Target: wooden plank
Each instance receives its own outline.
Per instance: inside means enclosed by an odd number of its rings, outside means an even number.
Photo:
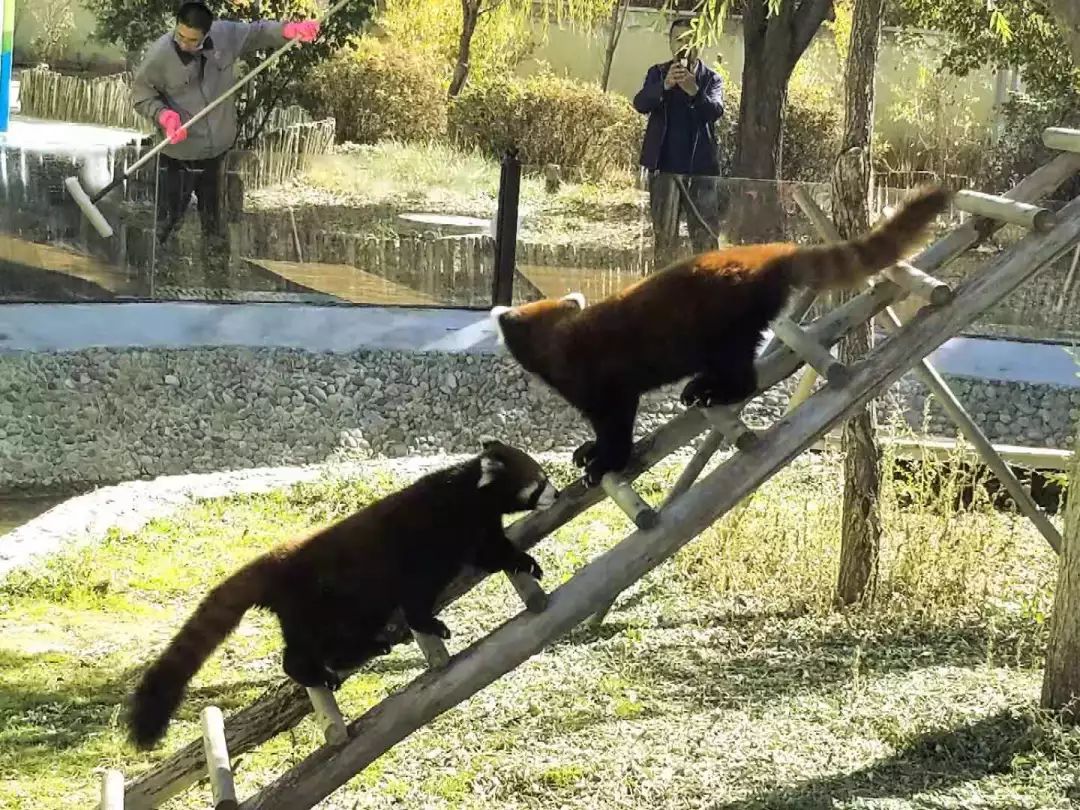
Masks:
[[[0,235],[0,261],[6,260],[29,267],[60,273],[94,283],[112,292],[123,292],[132,286],[132,280],[123,272],[112,266],[90,257],[52,245],[34,242],[8,235]]]
[[[315,751],[240,805],[245,810],[303,810],[322,800],[403,739],[529,659],[666,560],[813,444],[822,435],[902,376],[912,366],[1080,239],[1080,203],[1079,199],[1067,206],[1053,232],[1024,240],[963,288],[949,305],[927,313],[851,369],[851,379],[844,388],[823,387],[802,407],[777,422],[764,434],[757,452],[736,454],[668,506],[661,526],[636,532],[582,568],[551,594],[548,609],[541,613],[522,612],[457,655],[444,670],[426,672],[349,724],[352,740],[336,752]]]
[[[628,517],[637,527],[642,529],[651,528],[659,523],[659,517],[655,510],[639,496],[630,482],[618,474],[609,472],[603,475],[600,484],[607,495]]]
[[[226,737],[232,756],[239,756],[295,725],[312,710],[302,686],[283,678],[237,714],[226,719]],[[200,778],[206,767],[200,740],[187,745],[128,784],[128,809],[149,810],[184,790]],[[507,536],[519,548],[527,551],[553,531],[601,501],[607,496],[601,487],[587,487],[579,480],[565,488],[552,507],[530,513],[507,527]],[[622,474],[629,481],[690,442],[709,426],[702,408],[685,411],[638,441],[628,467]],[[904,292],[891,282],[882,282],[821,317],[805,328],[809,334],[824,345],[834,343],[856,324],[864,322]],[[761,391],[770,388],[797,370],[802,362],[784,347],[778,346],[758,360]],[[468,575],[457,580],[438,600],[435,610],[440,611],[482,580],[484,575]],[[406,642],[411,636],[402,622],[388,626],[385,637],[394,644]]]
[[[303,263],[278,260],[245,258],[245,260],[292,282],[353,303],[392,305],[436,305],[442,303],[439,299],[399,283],[349,265],[341,264]]]

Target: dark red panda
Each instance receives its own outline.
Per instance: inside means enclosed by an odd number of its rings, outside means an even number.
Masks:
[[[893,216],[861,237],[837,244],[805,246],[777,243],[726,247],[680,260],[587,308],[579,294],[527,303],[517,307],[494,307],[491,312],[501,342],[524,369],[538,376],[580,412],[590,422],[596,437],[575,450],[573,462],[584,469],[587,482],[595,486],[606,472],[623,470],[631,455],[633,427],[641,394],[691,376],[680,397],[686,407],[740,403],[757,390],[754,362],[765,328],[784,308],[793,289],[802,286],[817,290],[852,287],[901,259],[919,239],[924,229],[947,204],[952,194],[937,186],[918,190],[901,204]]]
[[[161,739],[191,679],[252,606],[268,609],[277,616],[284,642],[283,667],[287,675],[305,687],[340,686],[339,671],[355,668],[373,656],[390,652],[380,634],[396,609],[402,608],[407,625],[418,632],[450,638],[449,628],[432,614],[437,597],[468,564],[487,571],[523,572],[539,579],[543,573],[534,558],[514,546],[503,532],[502,514],[549,506],[559,494],[538,463],[524,452],[496,441],[484,441],[482,453],[467,461],[423,476],[410,485],[313,534],[281,544],[248,563],[214,587],[144,674],[133,695],[127,721],[131,738],[138,748],[149,748]]]

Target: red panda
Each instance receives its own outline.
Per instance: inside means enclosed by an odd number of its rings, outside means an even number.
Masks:
[[[284,642],[283,667],[287,675],[305,687],[340,687],[339,671],[355,668],[373,656],[390,652],[380,634],[396,609],[401,608],[409,628],[448,639],[451,631],[432,613],[437,598],[468,563],[487,571],[524,572],[540,580],[543,572],[533,557],[515,547],[503,533],[502,514],[550,506],[559,495],[538,463],[522,451],[496,441],[484,441],[482,453],[467,461],[423,476],[410,485],[309,536],[285,542],[253,560],[213,587],[160,655],[147,668],[133,694],[127,720],[131,740],[141,750],[159,742],[192,677],[253,606],[267,609],[276,615]]]
[[[523,368],[543,380],[586,418],[596,437],[573,452],[574,464],[584,468],[587,484],[596,485],[605,473],[623,470],[630,457],[638,400],[643,393],[691,376],[680,397],[688,408],[740,403],[758,390],[754,362],[765,328],[784,308],[793,289],[801,285],[815,290],[849,288],[898,261],[914,246],[925,228],[948,203],[951,193],[934,185],[912,193],[893,216],[859,238],[836,244],[807,246],[785,243],[730,246],[678,261],[587,308],[580,294],[532,302],[512,308],[499,306],[490,310],[500,341]]]

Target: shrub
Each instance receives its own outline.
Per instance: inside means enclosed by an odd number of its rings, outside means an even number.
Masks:
[[[317,117],[334,116],[338,140],[370,145],[386,138],[404,141],[422,141],[439,137],[446,132],[447,104],[437,62],[428,55],[411,51],[392,41],[365,37],[357,40],[314,69],[305,85],[304,101]]]
[[[450,104],[449,129],[452,136],[466,148],[475,147],[492,156],[499,157],[510,145],[516,145],[523,163],[532,164],[554,163],[570,169],[578,169],[587,177],[599,177],[611,170],[630,169],[636,166],[646,118],[636,112],[626,98],[603,92],[596,85],[557,77],[548,72],[513,81],[500,75],[483,83],[469,84]]]
[[[843,133],[843,110],[840,101],[823,82],[802,78],[797,70],[790,83],[784,129],[782,172],[785,180],[809,182],[829,180],[839,151]]]

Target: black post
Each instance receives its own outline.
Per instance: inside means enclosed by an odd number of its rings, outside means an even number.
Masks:
[[[492,287],[492,305],[510,305],[512,300],[513,277],[515,272],[518,211],[520,190],[521,166],[516,148],[511,146],[502,159],[496,221],[494,277]]]

